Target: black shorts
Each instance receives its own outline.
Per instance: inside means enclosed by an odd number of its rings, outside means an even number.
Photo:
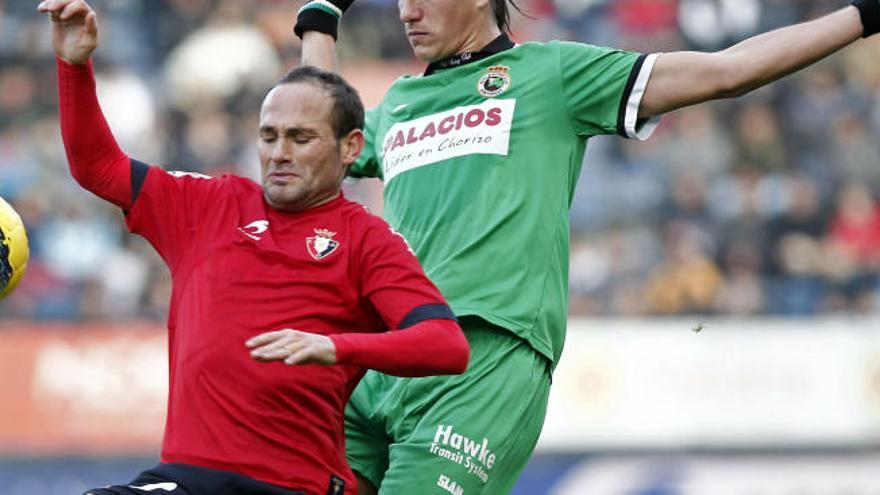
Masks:
[[[292,490],[265,483],[239,474],[184,464],[161,463],[155,467],[143,472],[127,485],[118,485],[89,490],[83,495],[308,495],[304,492]]]

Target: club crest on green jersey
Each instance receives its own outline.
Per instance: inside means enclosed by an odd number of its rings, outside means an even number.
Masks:
[[[486,97],[494,97],[506,92],[511,83],[511,79],[508,66],[491,66],[487,69],[487,73],[481,77],[477,84],[477,89],[480,94]]]
[[[308,253],[316,260],[320,260],[332,254],[341,244],[332,238],[337,234],[326,229],[314,229],[316,236],[306,237],[306,244]]]

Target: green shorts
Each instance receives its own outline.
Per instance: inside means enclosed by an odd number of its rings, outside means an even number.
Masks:
[[[416,378],[400,378],[369,371],[354,392],[346,411],[346,451],[351,467],[363,477],[372,481],[382,495],[442,494],[449,495],[506,494],[512,489],[535,447],[544,421],[550,385],[550,363],[519,338],[478,318],[468,318],[461,322],[471,347],[470,364],[463,375]]]

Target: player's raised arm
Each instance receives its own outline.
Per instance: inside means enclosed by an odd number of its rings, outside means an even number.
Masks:
[[[655,116],[683,107],[714,99],[739,96],[812,64],[826,57],[863,36],[867,37],[877,32],[880,24],[880,0],[857,0],[851,5],[818,19],[782,28],[752,37],[725,50],[713,53],[689,52],[674,52],[659,55],[640,106],[639,117],[644,118]]]
[[[327,71],[335,72],[339,73],[338,62],[336,52],[336,42],[334,38],[327,34],[314,31],[308,31],[303,34],[302,38],[301,65],[309,65],[317,67]]]
[[[312,65],[327,71],[338,72],[336,49],[336,43],[339,21],[344,12],[350,7],[354,0],[312,0],[304,4],[298,13],[297,20],[294,30],[295,34],[302,39],[302,46],[301,65]]]
[[[130,158],[120,150],[101,111],[96,94],[94,76],[90,58],[98,43],[98,28],[95,11],[83,0],[46,0],[38,5],[38,11],[49,14],[52,22],[53,43],[58,71],[59,109],[62,135],[72,176],[85,188],[124,209],[130,208],[133,203],[131,165]]]

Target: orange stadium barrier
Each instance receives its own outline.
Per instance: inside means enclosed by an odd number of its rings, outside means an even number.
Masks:
[[[44,325],[4,323],[0,327],[0,367],[2,403],[0,407],[0,455],[55,455],[78,454],[103,455],[134,455],[153,454],[159,451],[164,420],[167,391],[167,358],[165,329],[157,324],[123,323],[116,325]]]

